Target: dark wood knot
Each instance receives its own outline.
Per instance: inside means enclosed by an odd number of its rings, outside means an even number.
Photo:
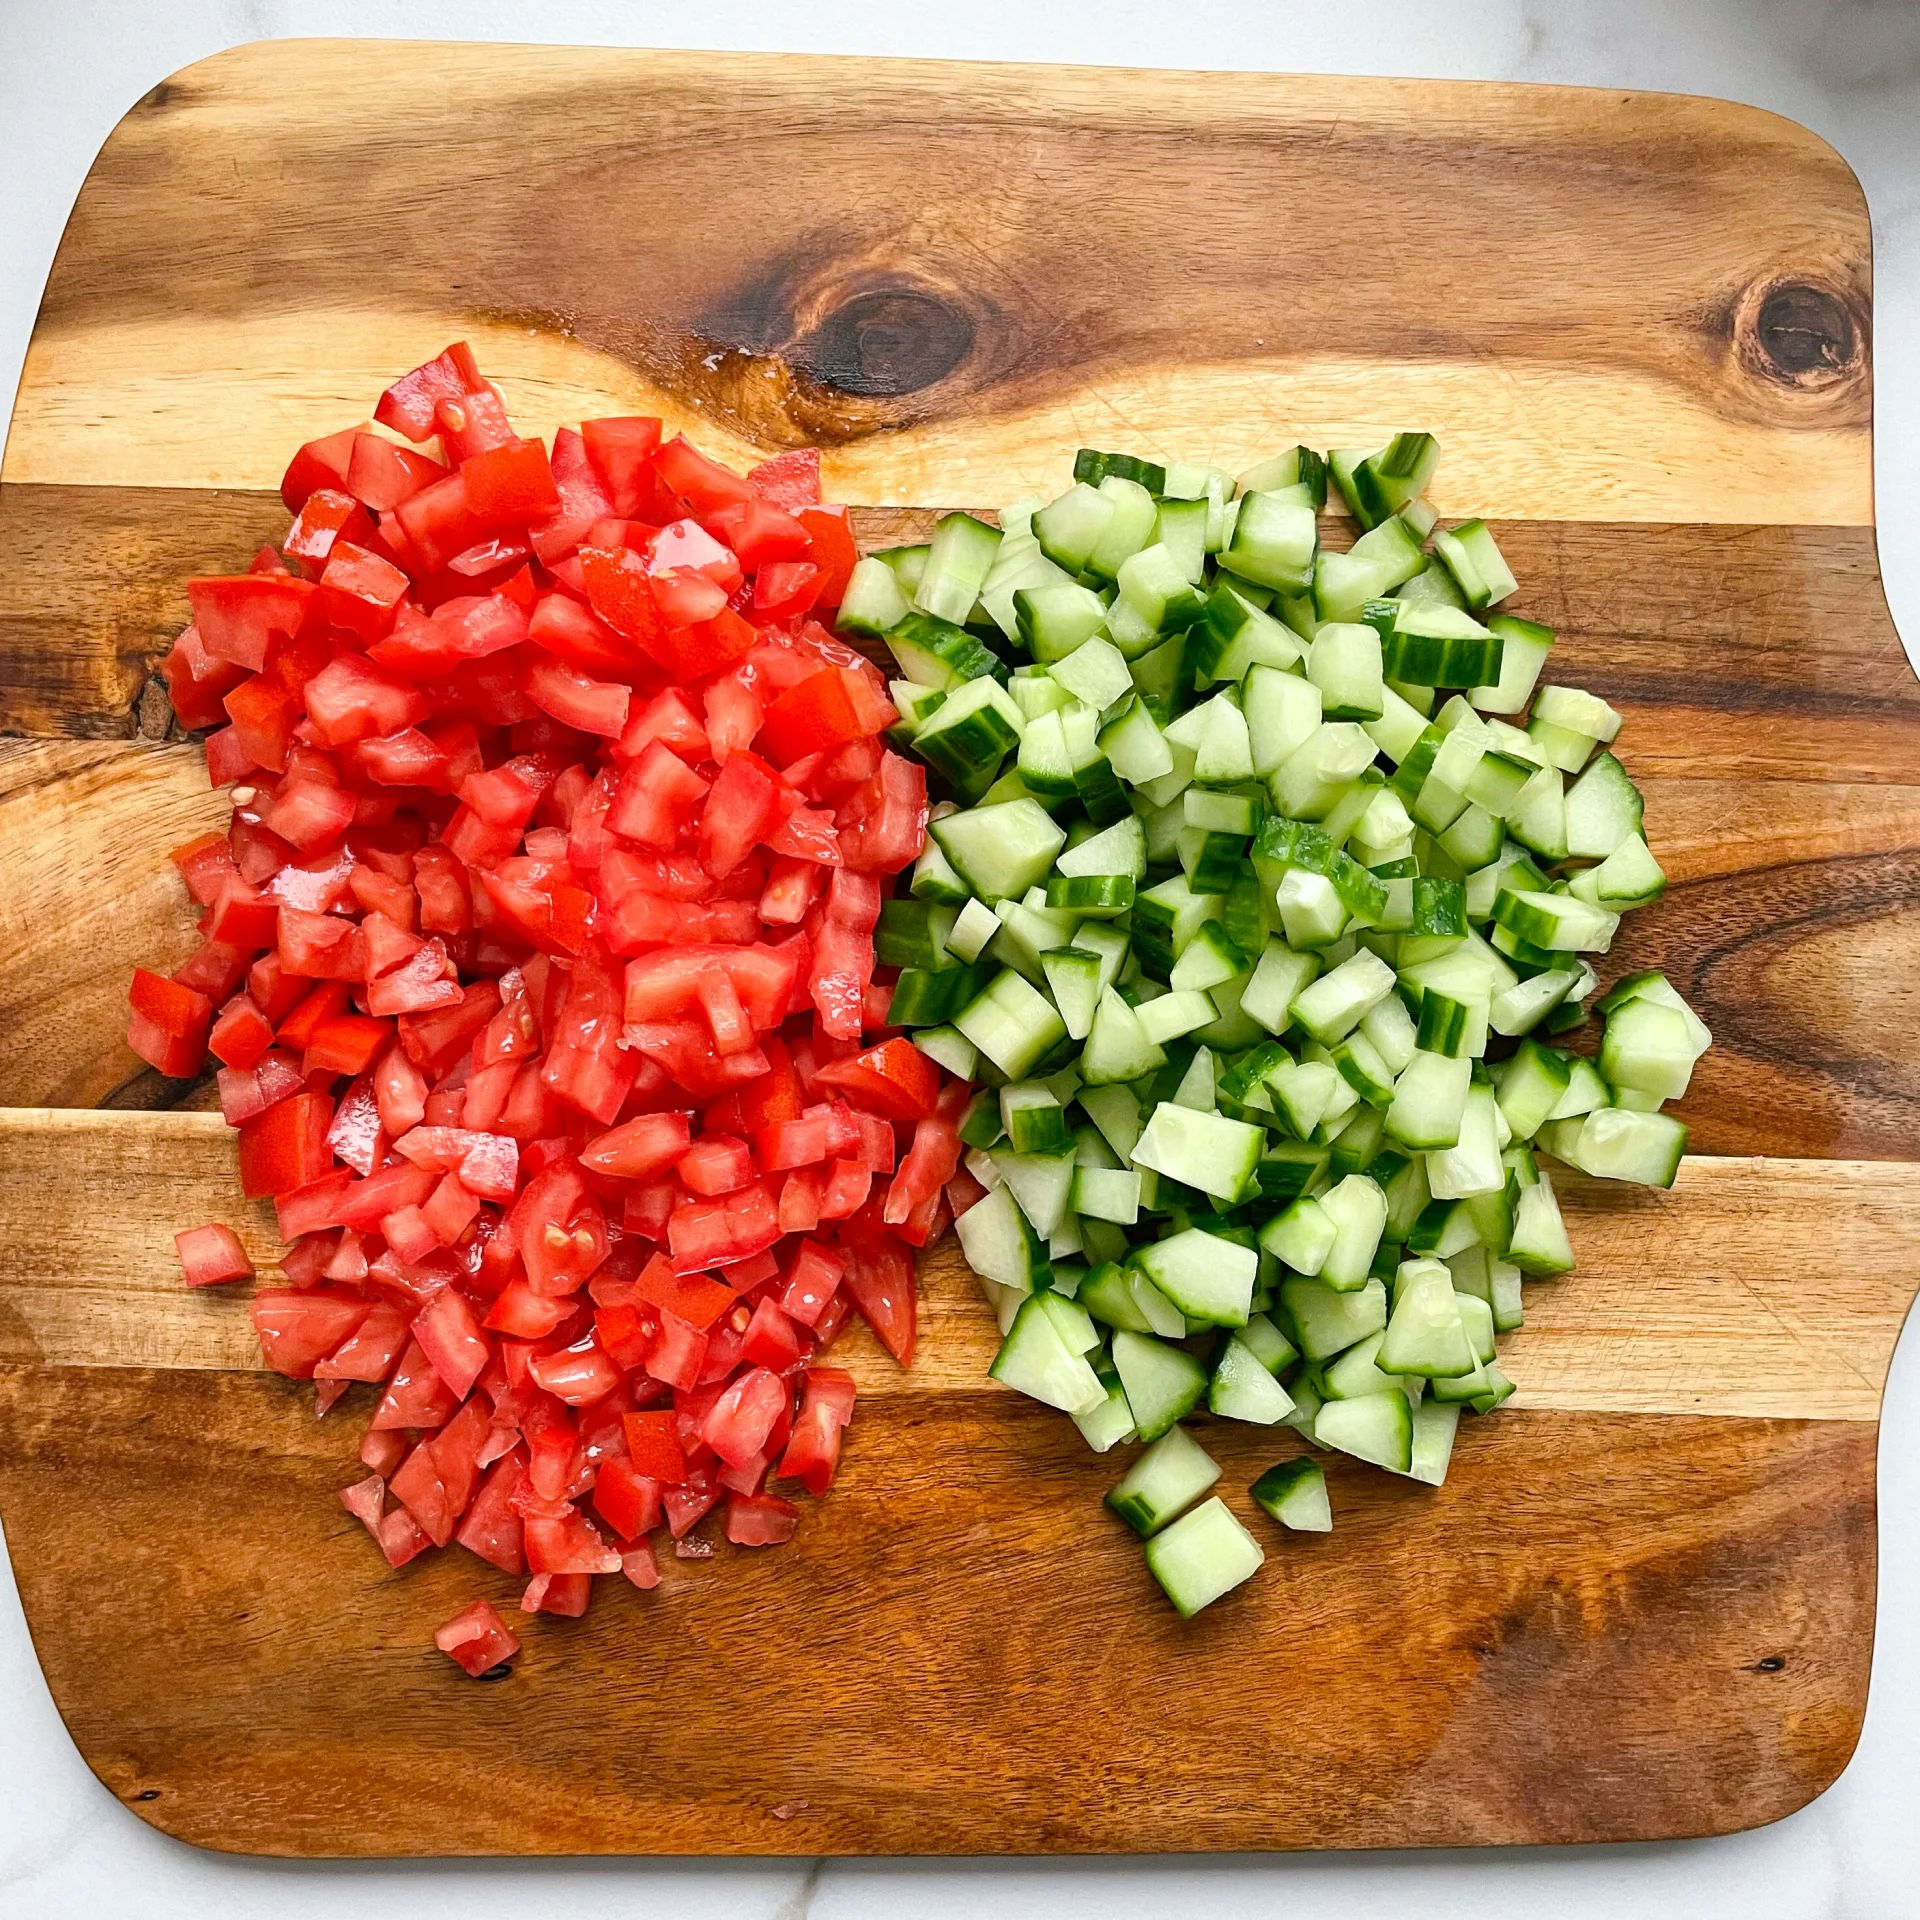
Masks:
[[[1871,408],[1868,375],[1870,310],[1865,291],[1844,278],[1798,272],[1773,274],[1753,281],[1732,298],[1718,319],[1745,397],[1766,418],[1786,417],[1827,426],[1865,420]]]
[[[818,315],[788,346],[785,357],[794,370],[824,388],[867,399],[896,399],[930,388],[956,370],[969,356],[976,340],[973,320],[964,309],[930,289],[911,286],[882,286],[859,291]]]
[[[1803,282],[1790,282],[1772,287],[1761,299],[1753,332],[1760,357],[1783,379],[1798,383],[1811,376],[1842,374],[1858,354],[1858,333],[1844,300],[1832,290]]]

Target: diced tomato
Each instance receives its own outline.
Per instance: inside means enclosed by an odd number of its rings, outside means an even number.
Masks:
[[[289,464],[281,485],[281,497],[289,513],[299,514],[311,492],[321,488],[347,486],[353,445],[363,430],[351,427],[303,445]]]
[[[707,1332],[691,1326],[670,1310],[661,1313],[661,1333],[645,1363],[646,1371],[651,1378],[677,1389],[691,1389],[698,1384],[706,1361],[709,1339]]]
[[[760,1546],[782,1544],[791,1538],[799,1523],[799,1510],[787,1501],[771,1495],[744,1496],[736,1493],[728,1496],[726,1530],[728,1541],[741,1546]]]
[[[712,1197],[737,1191],[751,1182],[755,1173],[751,1152],[743,1141],[719,1136],[706,1136],[691,1145],[678,1163],[677,1172],[683,1183],[696,1195]]]
[[[360,1294],[336,1287],[320,1286],[302,1289],[270,1290],[255,1294],[249,1311],[268,1366],[294,1378],[311,1378],[317,1365],[352,1335],[372,1309],[372,1303]]]
[[[747,476],[748,483],[760,497],[792,514],[819,504],[821,497],[820,463],[818,450],[806,447],[777,455],[753,469]]]
[[[236,1234],[224,1224],[213,1223],[176,1234],[174,1239],[188,1286],[216,1285],[253,1277],[255,1270]]]
[[[587,455],[606,490],[612,512],[624,517],[644,517],[644,509],[653,502],[653,458],[661,442],[662,422],[652,416],[587,420],[580,430]]]
[[[543,443],[523,436],[460,343],[392,385],[376,418],[418,446],[438,436],[447,465],[357,425],[301,448],[282,485],[294,527],[245,572],[190,582],[193,618],[162,666],[181,721],[208,734],[209,778],[237,788],[232,823],[173,855],[201,914],[201,945],[171,977],[142,970],[131,987],[129,1041],[160,1072],[188,1079],[213,1051],[223,1115],[239,1129],[243,1190],[274,1201],[289,1285],[256,1294],[251,1312],[269,1366],[315,1383],[320,1412],[356,1380],[383,1388],[344,1502],[395,1568],[455,1540],[506,1573],[532,1573],[521,1607],[579,1616],[596,1573],[658,1584],[649,1531],[663,1520],[679,1540],[724,1498],[728,1537],[751,1546],[788,1539],[798,1513],[764,1491],[770,1470],[824,1492],[853,1403],[849,1377],[807,1364],[857,1308],[903,1360],[913,1347],[912,1257],[965,1201],[957,1129],[967,1093],[902,1038],[869,1035],[890,1007],[871,945],[884,882],[918,854],[927,820],[924,774],[878,739],[895,717],[878,671],[809,615],[837,604],[857,556],[845,510],[820,505],[817,454],[784,453],[742,478],[645,419],[593,421]],[[450,1620],[436,1639],[469,1672],[492,1673],[516,1643],[484,1603]],[[236,1235],[215,1224],[177,1236],[188,1281],[209,1286],[252,1273]],[[914,1144],[895,1174],[895,1127],[912,1123]]]
[[[435,1631],[435,1645],[473,1678],[487,1677],[520,1651],[520,1643],[505,1625],[489,1601],[478,1600]]]
[[[831,1484],[839,1459],[842,1432],[851,1419],[856,1389],[852,1376],[837,1368],[813,1367],[805,1377],[802,1404],[785,1451],[776,1470],[777,1478],[796,1479],[816,1498],[823,1497]]]
[[[259,674],[266,666],[271,640],[289,638],[300,631],[316,586],[287,575],[248,575],[190,580],[186,585],[195,628],[208,655]]]
[[[324,1093],[302,1093],[282,1100],[241,1127],[239,1157],[243,1191],[250,1197],[267,1197],[289,1192],[321,1177],[333,1163],[326,1136],[333,1114],[333,1101]]]
[[[895,1240],[876,1239],[848,1248],[848,1262],[841,1287],[884,1345],[903,1368],[911,1366],[915,1347],[917,1319],[913,1260]]]
[[[809,559],[820,571],[820,583],[815,605],[830,609],[838,607],[859,555],[844,506],[795,508],[796,516],[809,535]]]
[[[818,1070],[818,1081],[843,1091],[849,1100],[895,1121],[917,1121],[932,1111],[939,1092],[940,1072],[934,1062],[905,1038],[895,1038],[846,1060],[829,1063]]]

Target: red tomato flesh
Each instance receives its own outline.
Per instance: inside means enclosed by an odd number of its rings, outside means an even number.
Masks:
[[[818,455],[785,453],[742,477],[646,418],[591,420],[544,443],[515,433],[504,401],[459,342],[388,388],[374,417],[409,446],[353,423],[298,450],[281,489],[293,526],[240,572],[187,583],[193,618],[162,664],[178,715],[207,736],[209,777],[234,787],[231,824],[174,852],[203,943],[172,976],[140,969],[129,987],[129,1043],[158,1072],[190,1080],[214,1061],[246,1195],[275,1201],[287,1284],[256,1292],[251,1317],[269,1367],[315,1385],[321,1411],[356,1381],[378,1389],[357,1457],[370,1472],[340,1495],[390,1567],[456,1543],[511,1580],[523,1612],[584,1613],[596,1576],[657,1586],[659,1527],[697,1556],[705,1516],[742,1548],[789,1540],[802,1510],[765,1490],[770,1474],[825,1494],[853,1411],[853,1378],[818,1358],[856,1312],[903,1366],[915,1343],[913,1252],[947,1221],[968,1090],[883,1024],[891,989],[874,981],[873,932],[885,892],[925,840],[925,775],[879,739],[896,717],[880,673],[816,621],[838,602],[858,555],[846,510],[821,504]],[[485,1598],[440,1628],[435,1643],[470,1675],[496,1675],[520,1644]],[[218,1286],[255,1273],[235,1233],[216,1222],[175,1237],[186,1283]]]

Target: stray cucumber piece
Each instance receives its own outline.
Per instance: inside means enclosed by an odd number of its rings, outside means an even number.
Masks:
[[[1294,1531],[1331,1532],[1333,1523],[1324,1470],[1311,1458],[1296,1458],[1272,1466],[1253,1483],[1250,1493],[1258,1505],[1280,1524]]]

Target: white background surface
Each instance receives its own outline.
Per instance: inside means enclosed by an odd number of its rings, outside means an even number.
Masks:
[[[55,243],[90,161],[121,112],[171,71],[222,47],[272,35],[346,34],[808,51],[1548,81],[1718,94],[1768,107],[1806,123],[1838,146],[1866,186],[1875,228],[1878,515],[1886,586],[1911,650],[1920,640],[1920,554],[1907,537],[1920,497],[1920,11],[1914,0],[1485,1],[1245,0],[1240,4],[972,0],[949,8],[835,1],[698,7],[613,0],[426,0],[409,6],[357,0],[0,0],[0,399],[9,404]],[[1344,1920],[1471,1912],[1482,1920],[1677,1914],[1689,1920],[1890,1920],[1920,1911],[1920,1831],[1911,1791],[1920,1774],[1920,1358],[1910,1341],[1895,1362],[1880,1439],[1881,1546],[1879,1630],[1865,1733],[1852,1766],[1821,1801],[1767,1830],[1709,1842],[1601,1849],[1067,1862],[393,1864],[292,1866],[203,1855],[151,1833],[90,1777],[51,1707],[7,1571],[0,1572],[0,1913],[354,1920],[400,1910],[411,1920],[661,1913],[773,1920],[876,1920],[1206,1911],[1210,1920],[1338,1907]]]

